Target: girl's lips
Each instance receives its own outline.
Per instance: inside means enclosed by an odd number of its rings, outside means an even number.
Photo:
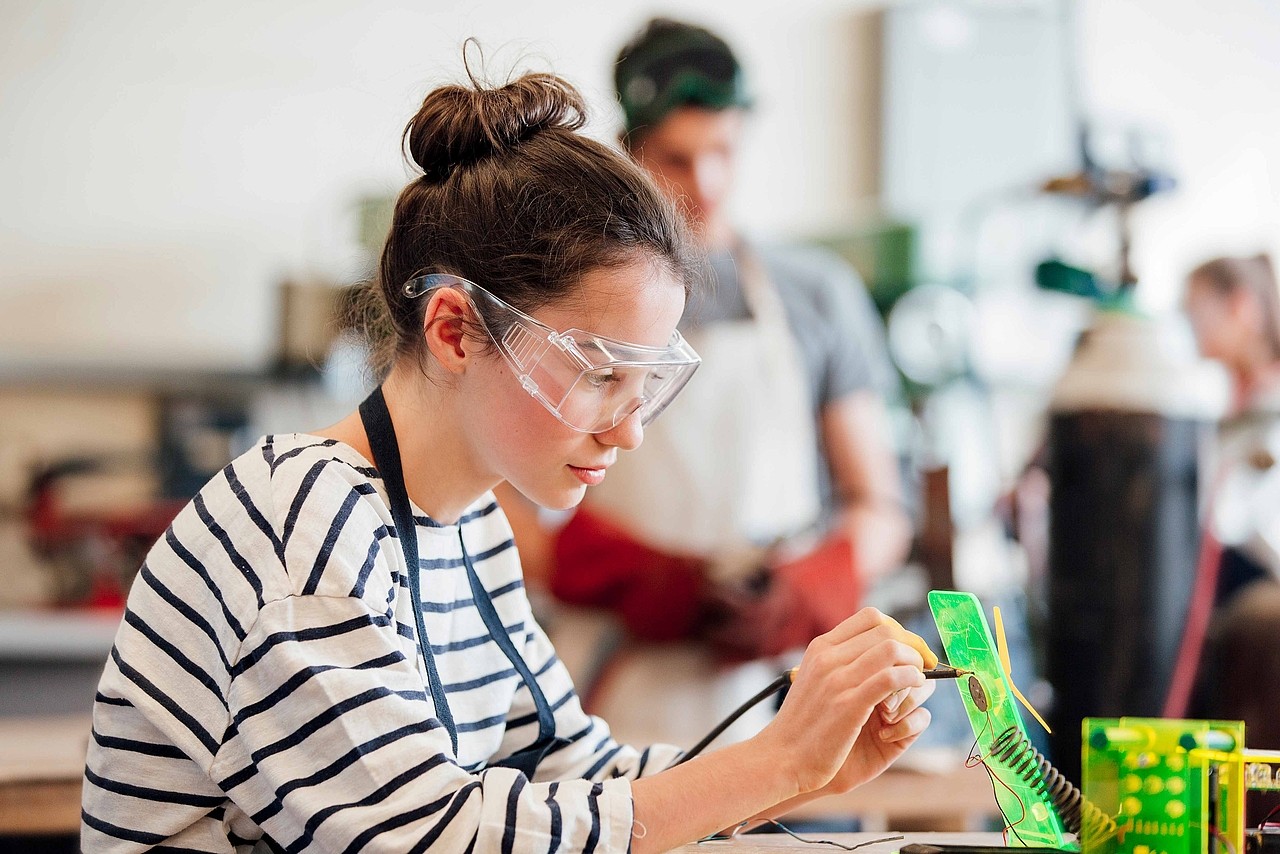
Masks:
[[[584,468],[571,465],[568,466],[575,476],[588,486],[592,486],[597,485],[603,481],[606,471],[604,467],[594,468]]]

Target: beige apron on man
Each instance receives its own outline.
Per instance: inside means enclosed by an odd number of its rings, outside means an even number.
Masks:
[[[815,451],[817,435],[805,371],[781,299],[758,258],[741,247],[735,254],[750,319],[712,323],[686,335],[704,361],[685,390],[646,431],[642,446],[620,456],[603,483],[588,490],[584,506],[622,526],[640,541],[667,552],[702,556],[711,561],[712,581],[733,581],[724,574],[760,565],[748,558],[780,538],[810,529],[819,521],[820,508]],[[706,647],[695,643],[648,645],[630,642],[610,662],[593,698],[591,711],[605,718],[621,741],[638,744],[664,742],[690,746],[745,700],[766,686],[786,664],[780,659],[733,665],[720,664]],[[771,706],[764,702],[755,714],[745,716],[725,737],[736,740],[753,735],[771,718]]]

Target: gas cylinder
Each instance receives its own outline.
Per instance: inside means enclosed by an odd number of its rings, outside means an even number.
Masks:
[[[1230,391],[1225,371],[1199,358],[1183,318],[1142,316],[1132,311],[1100,310],[1082,336],[1051,398],[1046,451],[1051,484],[1045,670],[1054,694],[1049,715],[1053,761],[1070,780],[1080,781],[1082,719],[1087,716],[1160,716],[1186,621],[1197,564],[1202,484],[1215,423],[1225,411]]]

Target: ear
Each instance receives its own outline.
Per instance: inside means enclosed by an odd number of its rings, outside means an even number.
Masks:
[[[427,348],[437,362],[449,372],[455,374],[461,373],[476,349],[473,343],[466,335],[466,320],[474,321],[474,310],[465,294],[457,288],[444,287],[431,292],[423,318],[423,334]]]

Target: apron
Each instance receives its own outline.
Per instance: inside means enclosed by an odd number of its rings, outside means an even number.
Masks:
[[[815,454],[817,435],[805,370],[779,294],[756,255],[740,245],[734,253],[750,318],[719,322],[691,331],[686,337],[704,361],[686,388],[647,430],[640,448],[621,454],[603,482],[587,490],[584,506],[620,525],[642,542],[667,552],[695,555],[710,560],[714,582],[733,582],[733,567],[756,569],[759,563],[730,559],[735,555],[757,553],[779,540],[813,528],[821,516]],[[693,743],[774,677],[784,664],[781,660],[722,665],[709,650],[698,644],[627,645],[611,659],[591,693],[594,708],[623,743]],[[764,703],[728,731],[732,739],[748,738],[772,716]],[[559,634],[572,644],[574,616]]]
[[[457,730],[426,634],[421,606],[417,531],[404,482],[400,455],[392,422],[379,386],[360,406],[359,411],[373,453],[375,465],[382,477],[390,500],[393,517],[405,557],[410,590],[413,601],[418,646],[426,667],[428,687],[434,702],[436,715],[449,733],[456,758],[458,750]],[[530,692],[537,713],[538,737],[534,744],[505,759],[489,763],[489,767],[513,768],[533,780],[535,770],[545,755],[568,744],[566,740],[555,736],[555,723],[551,707],[535,677],[507,634],[490,596],[478,577],[466,548],[459,525],[459,542],[473,598],[491,638],[496,642]]]

